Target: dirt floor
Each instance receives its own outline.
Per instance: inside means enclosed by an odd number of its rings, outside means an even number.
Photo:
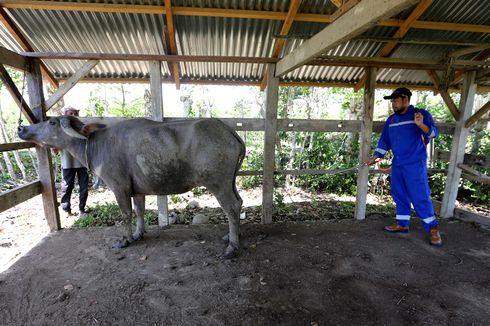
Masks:
[[[225,246],[220,239],[227,231],[227,225],[174,225],[166,229],[151,227],[143,240],[123,250],[110,248],[122,231],[119,227],[79,229],[67,229],[51,234],[0,276],[0,320],[2,325],[426,325],[487,325],[490,318],[490,234],[470,224],[455,221],[442,223],[443,248],[435,248],[428,245],[425,235],[417,221],[409,234],[388,234],[380,230],[390,219],[373,215],[361,222],[350,219],[323,221],[279,222],[271,225],[247,224],[242,226],[241,239],[242,248],[239,257],[223,262],[219,257]]]

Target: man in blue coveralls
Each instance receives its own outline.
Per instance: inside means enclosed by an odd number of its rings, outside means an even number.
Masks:
[[[410,218],[412,210],[411,203],[420,218],[424,228],[429,234],[429,241],[431,245],[442,246],[442,240],[438,228],[438,222],[435,216],[430,195],[427,173],[427,157],[426,146],[432,138],[437,137],[439,133],[431,115],[428,111],[410,106],[411,91],[406,88],[398,88],[391,95],[383,97],[390,100],[394,111],[388,118],[385,124],[374,155],[367,160],[364,164],[371,165],[381,158],[391,149],[394,157],[392,162],[391,183],[391,191],[396,207],[396,224],[384,227],[385,231],[407,233],[409,229]]]

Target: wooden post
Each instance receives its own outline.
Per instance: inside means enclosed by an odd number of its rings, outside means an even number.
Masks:
[[[370,155],[371,149],[371,136],[373,128],[373,118],[375,94],[376,76],[376,68],[370,67],[366,69],[366,81],[364,87],[364,110],[363,119],[361,122],[361,126],[359,162],[365,162]],[[361,220],[365,219],[368,187],[369,166],[361,166],[358,171],[356,204],[355,211],[355,217],[357,220]]]
[[[150,61],[150,85],[151,99],[152,115],[152,119],[156,121],[163,121],[164,114],[163,109],[163,100],[161,76],[161,61]],[[165,195],[161,196],[157,196],[158,218],[158,225],[163,226],[168,225],[167,221],[168,215],[168,197]]]
[[[38,159],[39,169],[39,176],[42,187],[42,198],[45,217],[47,221],[51,231],[53,231],[61,229],[60,218],[58,208],[57,198],[55,186],[55,177],[53,169],[51,153],[49,149],[41,146],[36,146],[36,151]],[[46,120],[46,116],[44,108],[44,99],[42,83],[42,79],[39,60],[35,59],[36,60],[30,60],[29,69],[26,73],[27,87],[28,86],[30,106],[36,118],[40,121]]]
[[[277,132],[277,115],[278,97],[279,79],[274,76],[275,72],[275,64],[269,64],[267,72],[266,105],[265,118],[264,147],[264,159],[263,180],[262,223],[267,224],[272,223],[273,205],[274,178],[275,160],[275,143]]]
[[[460,103],[460,111],[459,118],[456,123],[452,144],[445,189],[442,202],[441,213],[441,218],[446,218],[453,217],[458,190],[459,182],[462,170],[457,165],[464,162],[465,148],[470,129],[471,128],[465,127],[465,123],[472,113],[475,95],[477,86],[475,82],[476,71],[470,71],[465,73]]]

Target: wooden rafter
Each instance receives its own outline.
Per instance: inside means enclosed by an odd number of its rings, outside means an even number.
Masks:
[[[287,16],[284,22],[279,35],[284,36],[288,35],[289,31],[291,28],[298,10],[302,0],[293,0],[290,5]],[[285,42],[284,38],[277,39],[273,50],[272,57],[274,58],[278,58],[284,46]],[[264,76],[262,79],[261,86],[260,85],[261,90],[264,90],[267,84],[268,67],[265,69]]]
[[[10,34],[24,51],[29,51],[33,52],[34,51],[28,42],[25,38],[12,20],[8,15],[3,8],[0,7],[0,21],[5,27],[9,32]],[[45,65],[41,63],[41,70],[44,75],[53,86],[58,87],[58,83],[57,81]]]
[[[342,5],[338,7],[337,11],[336,11],[330,16],[331,20],[331,22],[333,22],[348,11],[349,10],[351,9],[361,1],[362,0],[345,0],[347,1],[342,1]]]
[[[341,7],[343,3],[343,0],[330,0],[337,8]]]
[[[145,14],[157,14],[161,15],[165,14],[166,8],[162,6],[150,5],[138,5],[99,3],[84,3],[45,1],[11,0],[4,0],[0,3],[0,7],[12,9],[50,10],[71,11],[100,12],[126,13]],[[277,12],[250,10],[232,9],[204,8],[179,7],[172,7],[172,12],[174,16],[195,16],[218,17],[253,19],[280,20],[285,20],[288,14],[284,12]],[[490,33],[490,25],[485,25],[467,24],[425,21],[416,21],[411,28],[453,31],[483,33]],[[295,21],[323,23],[332,23],[331,15],[298,13],[295,18]],[[381,26],[401,27],[405,20],[388,19],[377,23]]]
[[[171,4],[171,0],[165,0],[165,8],[166,8],[165,12],[168,30],[169,46],[170,51],[169,51],[171,55],[177,55],[177,50],[175,36],[175,30],[173,20],[173,16]],[[174,79],[175,81],[176,89],[180,89],[180,72],[179,66],[177,62],[173,62],[171,65],[173,72]]]
[[[399,39],[403,38],[409,30],[417,20],[429,7],[432,4],[433,0],[421,0],[406,20],[402,24],[397,31],[394,36],[394,38]],[[377,56],[384,57],[389,57],[397,45],[397,41],[390,41],[378,52]],[[365,80],[365,76],[363,76],[358,83],[355,88],[356,91],[360,89],[364,86]]]

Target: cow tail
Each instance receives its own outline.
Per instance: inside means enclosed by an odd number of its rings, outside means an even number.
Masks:
[[[237,199],[242,203],[242,200],[240,196],[236,187],[236,178],[245,156],[246,150],[246,146],[244,142],[238,134],[233,130],[232,131],[233,136],[237,139],[240,145],[240,152],[237,160],[233,181],[233,190]]]

